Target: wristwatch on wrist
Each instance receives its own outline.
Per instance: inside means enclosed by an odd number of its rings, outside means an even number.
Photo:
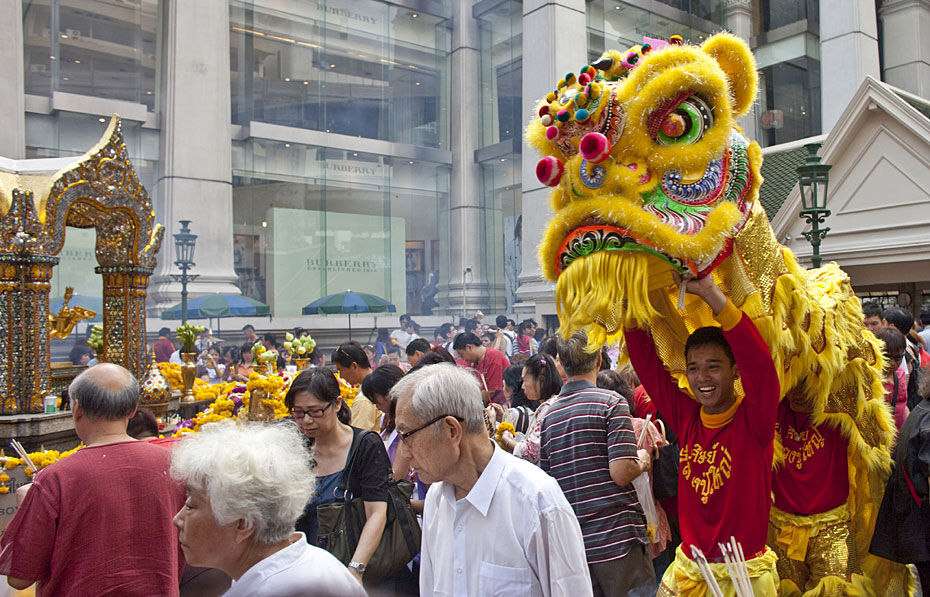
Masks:
[[[366,564],[359,562],[353,561],[348,564],[348,567],[357,570],[359,574],[364,574],[367,567]]]

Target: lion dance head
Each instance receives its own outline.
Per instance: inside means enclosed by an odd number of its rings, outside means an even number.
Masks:
[[[539,105],[538,116],[528,127],[527,138],[544,156],[535,169],[541,182],[556,189],[551,198],[555,213],[540,248],[543,273],[556,282],[560,319],[568,330],[593,324],[597,342],[618,334],[624,325],[642,324],[658,316],[642,291],[672,284],[671,272],[703,277],[732,252],[732,240],[754,213],[760,182],[761,150],[742,135],[735,119],[748,111],[758,88],[753,56],[743,42],[729,34],[718,34],[699,47],[684,44],[677,35],[668,42],[653,39],[624,53],[613,51],[576,73],[568,73]],[[608,284],[612,290],[603,293],[603,272],[629,277],[628,284]]]

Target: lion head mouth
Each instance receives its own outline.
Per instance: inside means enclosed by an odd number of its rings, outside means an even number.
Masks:
[[[656,257],[669,265],[680,274],[697,275],[696,265],[690,261],[681,259],[663,252],[661,248],[647,239],[637,235],[633,232],[620,227],[593,220],[571,231],[561,244],[555,262],[555,270],[559,275],[573,262],[580,257],[584,257],[599,251],[638,251]]]

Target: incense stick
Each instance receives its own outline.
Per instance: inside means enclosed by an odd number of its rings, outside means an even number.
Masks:
[[[744,563],[740,561],[738,556],[730,545],[719,543],[719,546],[724,557],[724,562],[731,579],[737,597],[753,597],[752,586],[748,583],[748,579],[744,577],[745,571]]]
[[[34,474],[38,472],[38,470],[20,443],[16,439],[12,439],[10,443],[11,446],[20,458],[24,461],[27,466]]]
[[[737,572],[727,549],[726,545],[722,543],[717,543],[724,557],[724,562],[728,573],[735,590],[737,597],[743,597],[742,590]]]
[[[718,544],[724,557],[725,564],[728,572],[734,585],[734,588],[738,597],[753,597],[753,591],[751,582],[741,546],[732,535],[729,544],[719,543]]]
[[[697,546],[691,545],[692,556],[702,575],[708,588],[714,597],[724,597],[722,592],[712,572],[702,551]]]
[[[750,596],[753,594],[751,583],[742,547],[735,539],[735,537],[731,536],[731,543],[732,549],[738,556],[738,571],[742,578],[743,583]]]

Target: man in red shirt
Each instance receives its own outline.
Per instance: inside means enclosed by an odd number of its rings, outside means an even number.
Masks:
[[[804,399],[793,390],[780,402],[776,427],[784,452],[784,462],[776,470],[773,480],[774,504],[770,512],[769,544],[778,556],[777,566],[783,590],[791,594],[820,595],[838,591],[843,594],[870,594],[874,591],[869,580],[862,576],[855,558],[848,557],[857,553],[854,535],[849,531],[850,511],[847,504],[849,486],[847,453],[848,443],[838,428],[815,424],[801,406]]]
[[[184,564],[172,518],[185,502],[184,488],[169,478],[170,450],[128,437],[126,424],[138,405],[139,385],[131,373],[117,364],[99,364],[78,376],[69,387],[75,430],[86,447],[40,471],[0,540],[0,572],[14,588],[23,589],[38,581],[38,594],[62,596],[113,595],[130,596],[179,595],[179,576]]]
[[[171,355],[175,350],[173,343],[169,338],[170,332],[169,328],[164,327],[159,330],[159,337],[156,341],[153,346],[156,362],[169,362]]]
[[[510,364],[506,356],[500,351],[490,347],[484,347],[478,337],[474,334],[469,332],[457,336],[454,341],[453,348],[461,359],[470,365],[476,372],[482,385],[482,394],[487,401],[507,406],[507,400],[503,392],[503,372]]]
[[[659,359],[650,332],[640,329],[626,329],[625,336],[632,364],[657,409],[676,434],[681,448],[679,486],[679,509],[682,541],[674,562],[665,573],[657,596],[701,594],[708,589],[693,558],[692,546],[700,548],[725,595],[734,593],[720,546],[734,537],[742,547],[755,596],[776,596],[779,584],[774,551],[766,547],[772,480],[773,442],[779,395],[779,383],[770,352],[751,320],[731,303],[709,276],[687,282],[686,290],[703,298],[722,327],[702,327],[691,334],[686,344],[687,379],[692,395],[682,391]],[[738,396],[735,390],[735,380],[740,379],[745,396]]]

